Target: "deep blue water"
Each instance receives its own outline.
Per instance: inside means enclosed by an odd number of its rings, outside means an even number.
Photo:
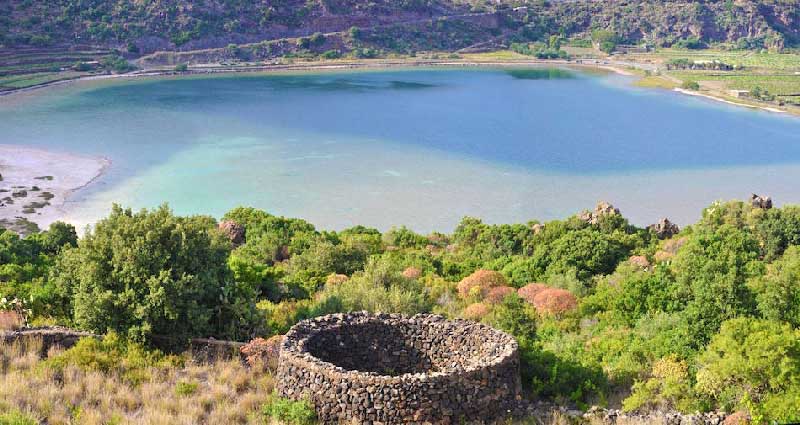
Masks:
[[[126,82],[53,91],[10,106],[0,103],[0,143],[22,144],[112,158],[115,165],[101,184],[77,196],[73,219],[89,222],[106,210],[112,200],[135,206],[153,206],[167,200],[178,212],[220,214],[234,206],[247,203],[280,214],[303,216],[324,226],[341,227],[358,222],[383,227],[403,223],[422,230],[449,230],[462,215],[479,215],[492,222],[560,218],[605,198],[622,206],[634,220],[644,223],[666,215],[688,222],[699,216],[700,209],[715,199],[745,196],[756,190],[779,194],[786,203],[800,200],[800,191],[787,188],[800,158],[800,119],[753,111],[667,92],[632,88],[627,78],[544,68],[522,69],[394,70],[390,71],[217,77]]]

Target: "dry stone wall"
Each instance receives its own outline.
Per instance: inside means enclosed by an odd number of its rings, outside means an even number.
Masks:
[[[311,400],[322,423],[395,424],[450,424],[480,420],[487,423],[509,415],[520,395],[518,344],[511,336],[482,324],[462,320],[450,321],[435,315],[416,315],[411,317],[400,315],[359,312],[325,316],[298,323],[290,330],[281,346],[277,376],[278,392],[286,398]]]

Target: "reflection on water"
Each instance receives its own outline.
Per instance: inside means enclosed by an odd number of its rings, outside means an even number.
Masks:
[[[523,69],[516,69],[508,70],[507,73],[514,78],[525,80],[548,80],[571,79],[576,78],[576,74],[570,71],[558,68],[527,68]]]

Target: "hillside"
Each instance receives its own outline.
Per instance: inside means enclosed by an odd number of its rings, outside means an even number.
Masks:
[[[564,2],[533,1],[389,0],[301,0],[255,1],[227,0],[138,2],[127,0],[62,0],[52,1],[10,0],[0,5],[0,45],[9,48],[79,49],[89,47],[116,48],[131,58],[157,51],[182,51],[224,47],[232,43],[239,44],[306,36],[316,33],[342,33],[353,27],[364,29],[380,27],[383,37],[368,37],[362,42],[367,46],[399,51],[432,48],[456,50],[497,38],[501,41],[535,41],[556,33],[568,37],[586,37],[594,28],[614,31],[625,43],[647,42],[660,46],[669,46],[683,39],[695,37],[706,43],[741,43],[749,47],[780,48],[800,42],[800,5],[786,0],[725,1],[713,2],[636,0],[626,1],[601,1],[583,0]],[[440,25],[439,20],[446,17],[459,25]],[[488,14],[494,19],[479,19]]]

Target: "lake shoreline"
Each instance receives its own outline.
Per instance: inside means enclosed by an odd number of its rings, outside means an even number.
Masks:
[[[65,205],[73,194],[93,184],[105,174],[112,164],[110,159],[103,157],[90,157],[16,145],[0,145],[0,172],[3,178],[0,183],[0,226],[23,233],[28,233],[31,227],[29,223],[34,223],[41,228],[66,217]]]
[[[222,66],[218,64],[204,64],[198,65],[187,71],[178,72],[171,69],[151,68],[124,74],[93,75],[49,82],[16,90],[0,92],[0,98],[86,81],[92,81],[165,77],[186,77],[233,74],[256,74],[326,72],[354,70],[408,69],[430,67],[454,68],[461,67],[532,67],[553,66],[605,71],[629,77],[639,77],[639,74],[630,71],[631,68],[638,70],[647,70],[646,65],[633,62],[621,62],[610,60],[593,59],[577,60],[545,60],[537,59],[515,60],[493,60],[489,61],[473,60],[466,61],[456,60],[398,60],[362,60],[338,62],[334,61],[246,66]],[[680,89],[671,90],[689,96],[700,97],[727,104],[752,109],[797,116],[793,111],[772,107],[732,101],[716,93],[697,93]]]

